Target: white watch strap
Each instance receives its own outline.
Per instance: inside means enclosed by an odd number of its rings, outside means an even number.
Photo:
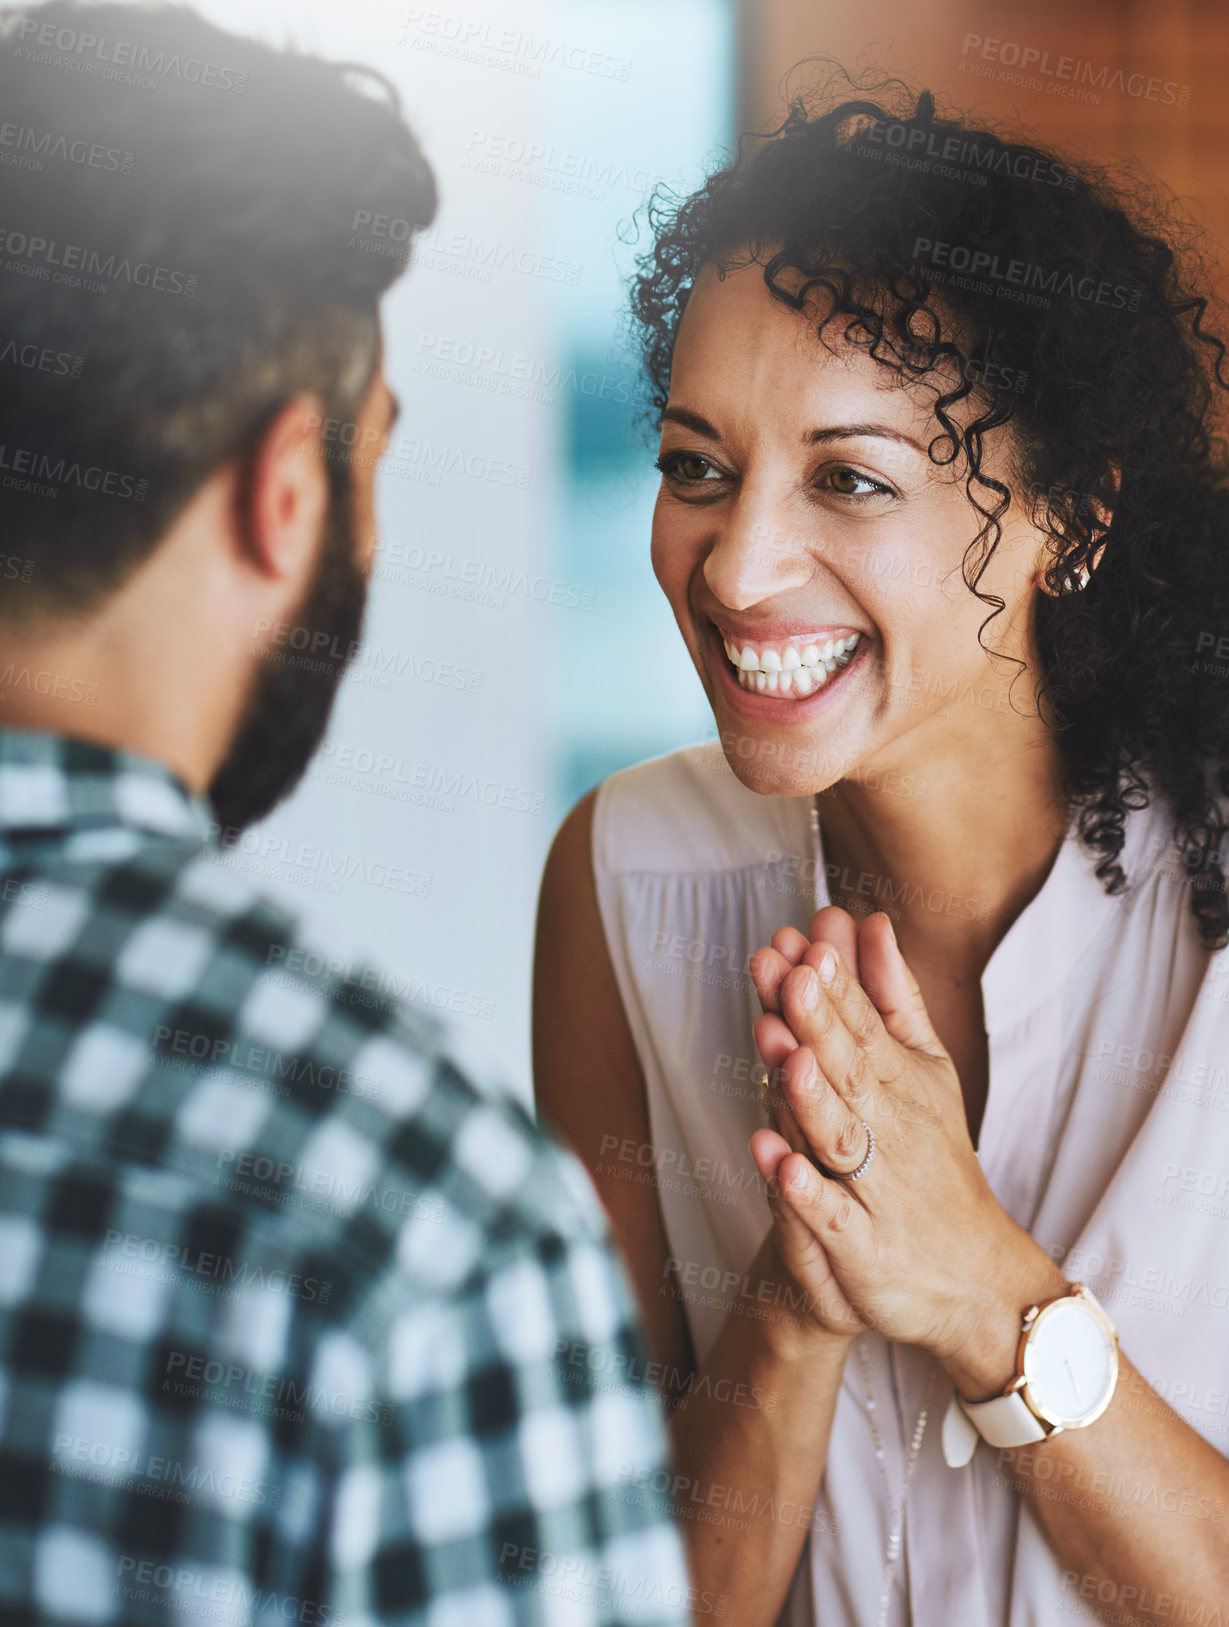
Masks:
[[[954,1468],[963,1467],[972,1459],[980,1437],[975,1428],[961,1408],[957,1395],[953,1394],[945,1413],[942,1428],[942,1449],[947,1466]]]
[[[973,1423],[981,1436],[992,1446],[999,1449],[1016,1447],[1045,1439],[1048,1432],[1041,1422],[1029,1408],[1019,1393],[1015,1392],[979,1403],[971,1403],[959,1397],[960,1407]]]
[[[942,1431],[942,1445],[945,1460],[950,1468],[963,1467],[973,1456],[980,1438],[997,1448],[1014,1447],[1045,1439],[1046,1430],[1017,1393],[980,1403],[968,1403],[954,1393],[945,1414]]]

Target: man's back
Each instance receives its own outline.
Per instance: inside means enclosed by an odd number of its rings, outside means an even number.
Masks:
[[[206,843],[207,808],[157,762],[52,735],[0,732],[0,1620],[388,1622],[472,1627],[531,1621],[677,1623],[716,1604],[690,1598],[678,1537],[668,1522],[662,1429],[627,1289],[588,1179],[503,1091],[475,1086],[435,1017],[387,998],[373,969],[339,976],[289,917],[216,859]]]

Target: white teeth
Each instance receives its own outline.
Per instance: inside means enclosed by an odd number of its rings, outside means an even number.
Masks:
[[[723,641],[726,652],[732,664],[738,668],[740,686],[751,691],[803,699],[823,686],[833,673],[847,666],[862,635],[855,633],[835,641],[829,639],[822,647],[811,643],[801,648],[788,643],[782,651],[767,649],[758,654],[752,645],[740,651],[731,641]]]
[[[852,649],[859,635],[853,635],[839,641],[827,640],[822,646],[811,642],[800,649],[792,644],[786,644],[782,650],[767,647],[758,655],[754,646],[748,645],[740,652],[737,645],[727,640],[723,641],[725,652],[733,665],[743,671],[761,671],[772,673],[797,670],[801,667],[816,667]]]

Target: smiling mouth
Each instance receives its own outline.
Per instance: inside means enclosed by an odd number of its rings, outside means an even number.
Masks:
[[[745,644],[741,646],[726,637],[722,639],[726,660],[740,687],[751,693],[768,694],[787,700],[802,700],[821,690],[853,660],[863,641],[863,635],[855,632],[838,639],[824,638],[790,640],[768,647]]]

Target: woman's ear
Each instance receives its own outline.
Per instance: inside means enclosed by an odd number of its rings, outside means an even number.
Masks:
[[[1083,499],[1096,517],[1097,523],[1090,528],[1090,541],[1097,544],[1089,556],[1087,565],[1080,567],[1069,590],[1077,591],[1085,587],[1101,561],[1108,542],[1096,542],[1109,530],[1113,515],[1113,502],[1090,494],[1084,494]],[[1044,578],[1051,554],[1051,545],[1047,545],[1043,550],[1034,575],[1035,584],[1041,592],[1054,597]],[[1116,495],[1121,487],[1121,464],[1114,462],[1109,465],[1102,484]]]
[[[1098,498],[1090,496],[1090,505],[1099,523],[1094,532],[1094,538],[1108,530],[1112,520],[1113,504]],[[1110,464],[1103,485],[1108,486],[1115,496],[1120,492],[1122,474],[1121,465],[1115,462]],[[1096,561],[1104,551],[1105,544],[1101,543],[1091,563],[1091,568],[1095,569]]]

